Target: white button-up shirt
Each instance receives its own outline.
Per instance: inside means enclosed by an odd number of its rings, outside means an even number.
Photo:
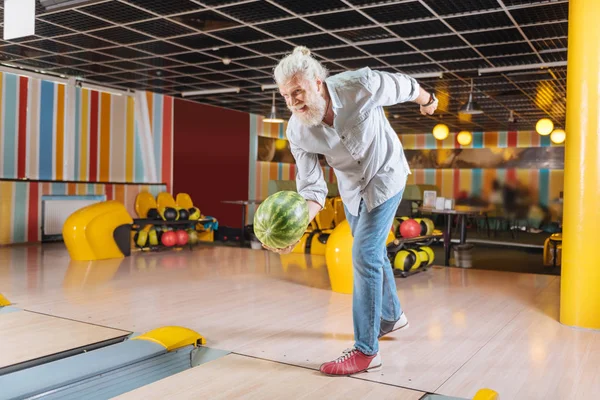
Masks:
[[[294,115],[290,118],[286,133],[297,167],[296,185],[298,193],[308,200],[312,200],[323,206],[328,190],[318,158],[318,154],[324,155],[329,165],[334,169],[341,198],[352,215],[357,215],[362,198],[369,211],[383,203],[404,188],[410,170],[400,140],[385,116],[383,107],[414,100],[418,97],[420,87],[416,80],[406,75],[363,68],[359,70],[343,72],[326,79],[334,114],[333,128],[323,123],[313,127],[303,126]]]

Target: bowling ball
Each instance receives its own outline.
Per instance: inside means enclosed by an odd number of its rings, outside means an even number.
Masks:
[[[175,208],[170,207],[166,207],[161,210],[158,211],[161,212],[162,218],[163,220],[170,221],[174,221],[178,219],[179,215],[179,214]]]
[[[414,268],[419,266],[420,262],[418,253],[413,249],[402,249],[395,255],[394,260],[394,268],[401,271],[409,271]]]
[[[187,209],[183,208],[179,209],[179,220],[188,220],[189,218],[189,212]]]
[[[157,209],[155,208],[150,208],[147,213],[147,217],[148,219],[157,220],[161,219],[161,218]]]
[[[413,219],[407,219],[401,223],[400,228],[400,233],[403,238],[412,238],[420,236],[421,232],[421,226],[418,222]]]
[[[201,216],[199,208],[193,207],[188,210],[189,213],[188,218],[190,220],[199,220]]]
[[[198,243],[199,239],[198,240],[198,235],[196,231],[192,229],[188,229],[187,234],[188,232],[188,242],[193,245]]]
[[[177,236],[175,232],[173,231],[167,231],[162,234],[161,239],[162,244],[168,247],[170,247],[174,246],[177,242]]]
[[[187,232],[183,230],[180,230],[176,231],[176,241],[177,245],[182,246],[183,246],[188,243],[189,237]]]

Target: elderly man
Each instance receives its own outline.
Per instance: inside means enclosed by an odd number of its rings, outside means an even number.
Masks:
[[[328,191],[317,156],[322,153],[335,172],[346,215],[354,238],[352,253],[354,277],[353,297],[354,347],[344,351],[340,357],[321,366],[321,372],[328,375],[348,375],[379,369],[382,364],[377,340],[382,336],[409,325],[401,308],[392,271],[386,254],[386,240],[405,187],[409,168],[400,141],[385,116],[383,107],[410,101],[418,103],[422,114],[433,114],[437,106],[436,96],[423,90],[415,80],[407,75],[377,71],[367,68],[345,72],[329,77],[327,71],[310,53],[306,47],[297,47],[293,52],[282,59],[274,70],[274,77],[281,93],[293,114],[289,121],[286,134],[297,166],[297,191],[307,200],[311,221],[322,208]],[[282,254],[290,252],[294,246],[283,249],[268,249]]]

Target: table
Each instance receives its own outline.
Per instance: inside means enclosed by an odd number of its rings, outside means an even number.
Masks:
[[[244,231],[246,223],[246,207],[251,204],[260,204],[264,200],[225,200],[221,202],[225,204],[243,205],[242,211],[242,215],[241,236],[241,247],[245,247],[245,233]]]
[[[445,253],[444,260],[444,265],[449,266],[450,251],[451,245],[451,234],[452,220],[451,216],[456,215],[460,217],[460,244],[464,244],[466,241],[466,217],[472,215],[485,215],[494,209],[490,207],[485,207],[463,206],[458,205],[451,209],[439,209],[428,207],[419,207],[418,211],[427,212],[434,214],[441,214],[445,215],[446,221],[445,229],[443,234],[444,242],[444,249]]]

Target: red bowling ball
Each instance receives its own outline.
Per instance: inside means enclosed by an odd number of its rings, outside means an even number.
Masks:
[[[187,244],[188,242],[189,236],[187,232],[183,230],[178,230],[176,233],[176,242],[178,246],[183,246]]]
[[[400,228],[400,233],[403,238],[412,238],[420,236],[421,230],[421,226],[416,220],[412,219],[407,219],[401,223]]]

